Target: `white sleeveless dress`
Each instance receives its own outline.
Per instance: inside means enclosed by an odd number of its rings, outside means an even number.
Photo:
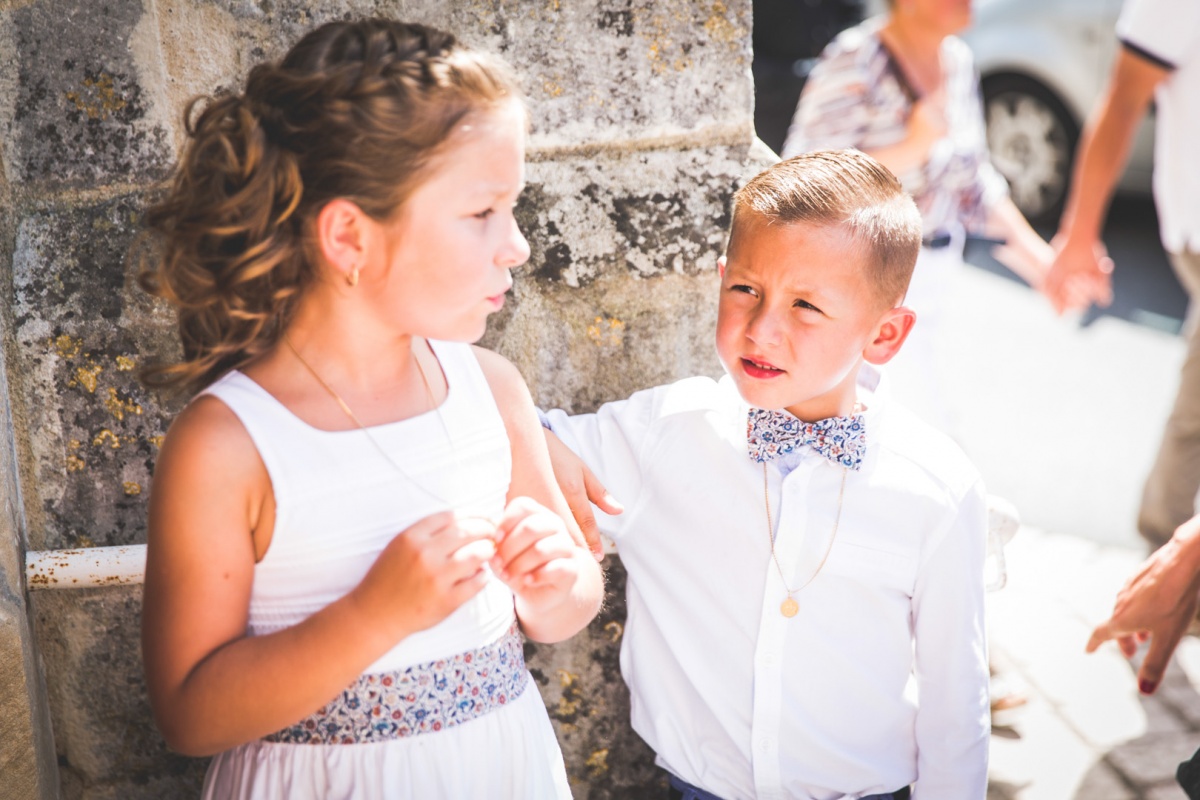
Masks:
[[[436,626],[404,639],[366,670],[363,677],[319,714],[267,738],[250,742],[217,755],[210,765],[202,796],[207,800],[453,798],[567,798],[571,796],[560,751],[542,700],[520,657],[512,593],[493,577],[481,592]],[[234,371],[206,390],[231,408],[247,429],[269,473],[277,508],[269,551],[255,568],[247,634],[264,635],[294,625],[356,587],[391,538],[422,518],[450,507],[461,513],[496,517],[504,508],[511,477],[511,453],[504,425],[475,355],[466,344],[430,342],[448,382],[449,392],[439,411],[371,428],[371,435],[405,471],[403,475],[379,453],[363,431],[324,432],[307,425],[244,374]],[[462,696],[432,714],[420,693]]]

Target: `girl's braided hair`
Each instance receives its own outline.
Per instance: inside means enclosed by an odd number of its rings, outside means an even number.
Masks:
[[[191,100],[184,115],[188,141],[167,195],[147,211],[147,228],[155,252],[142,251],[140,283],[146,291],[175,305],[184,355],[179,362],[154,365],[142,372],[150,386],[194,392],[274,345],[316,275],[311,223],[324,205],[335,198],[349,199],[375,220],[386,220],[407,198],[455,128],[468,115],[521,96],[513,75],[499,59],[459,47],[452,35],[429,27],[381,19],[329,23],[309,33],[278,63],[264,63],[252,68],[243,93]]]

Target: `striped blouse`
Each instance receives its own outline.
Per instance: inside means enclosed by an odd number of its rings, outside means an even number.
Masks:
[[[884,19],[877,16],[843,32],[827,47],[808,78],[783,148],[784,158],[817,149],[854,147],[864,151],[896,144],[905,138],[907,121],[918,96],[879,36]],[[1007,183],[989,162],[978,79],[969,47],[959,38],[951,36],[944,39],[942,55],[946,79],[947,136],[935,143],[923,164],[898,176],[906,190],[911,193],[922,215],[924,234],[928,237],[960,230],[979,232],[994,204],[1008,195]]]

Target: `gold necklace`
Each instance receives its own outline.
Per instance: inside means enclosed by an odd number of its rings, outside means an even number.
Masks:
[[[829,556],[840,525],[844,493],[848,468],[844,467],[838,497],[838,505],[834,524],[825,553],[812,576],[803,584],[795,589],[789,588],[775,551],[775,533],[771,514],[768,482],[767,463],[762,461],[763,475],[764,501],[768,526],[768,533],[771,550],[771,556],[787,594],[787,596],[780,606],[780,611],[784,617],[791,618],[799,612],[799,604],[792,596],[812,583],[823,568]]]
[[[448,506],[453,505],[417,481],[393,459],[390,455],[379,443],[344,400],[299,353],[285,333],[282,338],[286,346],[314,378],[337,403],[341,409],[354,423],[383,458],[410,483],[416,486],[437,501]],[[426,374],[414,350],[413,357],[421,379],[430,408],[436,414],[452,450],[454,447],[453,440],[437,406]]]

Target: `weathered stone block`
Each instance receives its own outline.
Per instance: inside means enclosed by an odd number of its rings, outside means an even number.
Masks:
[[[4,150],[10,180],[19,184],[33,183],[51,188],[84,186],[164,177],[171,161],[171,138],[156,96],[161,77],[153,48],[136,47],[140,25],[147,13],[142,0],[113,0],[101,4],[80,0],[73,2],[36,2],[0,16],[13,57],[0,65],[7,74],[0,82],[0,129],[7,145]],[[138,64],[137,54],[147,56],[148,63]]]
[[[141,586],[127,586],[102,589],[36,592],[33,603],[41,656],[52,679],[49,683],[53,725],[64,797],[92,800],[161,800],[165,798],[198,797],[206,760],[188,758],[169,752],[151,719],[142,670],[139,641]]]
[[[147,490],[155,454],[174,408],[153,400],[136,378],[142,361],[173,349],[170,316],[135,285],[136,266],[127,256],[140,222],[142,206],[136,197],[123,197],[94,206],[48,207],[29,214],[20,222],[13,264],[13,310],[18,348],[14,363],[22,380],[23,395],[13,400],[23,406],[37,475],[24,488],[35,548],[57,548],[125,544],[144,541]]]
[[[312,2],[308,0],[171,0],[158,11],[170,84],[175,86],[196,73],[195,56],[170,43],[205,37],[225,58],[202,58],[201,70],[220,78],[210,86],[193,85],[194,92],[211,92],[217,85],[240,86],[249,67],[265,57],[278,57],[314,25],[351,16],[381,15],[432,25],[455,33],[465,44],[500,54],[517,70],[530,106],[534,148],[575,150],[626,144],[632,140],[704,135],[708,141],[749,141],[753,135],[749,0],[665,4],[654,0],[596,0],[580,3],[557,0],[471,0],[459,3],[432,3],[422,0]],[[237,56],[229,52],[234,40]]]

